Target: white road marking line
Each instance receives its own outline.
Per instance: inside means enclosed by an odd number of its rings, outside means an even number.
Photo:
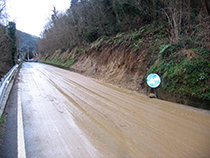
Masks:
[[[17,121],[19,122],[17,122],[18,138],[17,137],[18,145],[18,158],[26,158],[25,146],[24,135],[23,123],[22,114],[21,96],[21,93],[20,86],[18,83],[18,111],[17,118],[18,116]]]

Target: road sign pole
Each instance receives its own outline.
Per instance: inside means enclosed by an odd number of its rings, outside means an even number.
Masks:
[[[147,83],[149,87],[149,91],[148,89],[149,94],[153,94],[157,93],[157,89],[156,88],[160,85],[161,81],[160,77],[156,74],[154,73],[150,74],[147,78]],[[156,95],[157,97],[157,94]]]

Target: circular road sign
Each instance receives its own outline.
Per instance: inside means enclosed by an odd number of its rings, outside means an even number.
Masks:
[[[159,76],[157,74],[154,73],[150,74],[147,78],[147,83],[151,88],[155,88],[159,86],[161,82],[161,80]]]

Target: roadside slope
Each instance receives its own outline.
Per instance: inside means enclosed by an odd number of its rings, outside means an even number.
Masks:
[[[166,31],[167,26],[163,23],[161,27],[155,28],[149,25],[140,28],[138,31],[130,33],[122,33],[112,37],[108,37],[104,36],[99,38],[88,46],[86,48],[63,52],[56,51],[53,56],[45,56],[43,62],[48,63],[66,68],[97,79],[106,82],[110,83],[132,90],[142,93],[147,93],[149,88],[147,87],[146,80],[146,76],[150,73],[156,73],[160,75],[162,82],[156,92],[156,96],[162,99],[198,107],[209,109],[210,99],[210,92],[209,88],[210,78],[210,49],[202,44],[200,41],[193,41],[189,38],[185,38],[182,42],[176,43],[169,43],[168,35]],[[71,66],[66,66],[68,62],[70,62]]]

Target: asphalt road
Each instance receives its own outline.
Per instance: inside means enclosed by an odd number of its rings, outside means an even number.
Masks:
[[[206,110],[197,109],[179,104],[172,103],[156,99],[150,99],[146,96],[108,84],[102,83],[94,79],[83,76],[79,74],[44,64],[36,63],[24,63],[22,68],[19,73],[18,84],[18,91],[22,114],[24,139],[16,139],[25,142],[17,143],[25,147],[25,153],[27,158],[41,158],[46,157],[61,158],[74,157],[72,158],[106,157],[110,158],[119,157],[165,157],[163,158],[174,157],[184,158],[191,157],[210,157],[210,112]]]
[[[18,95],[17,97],[18,85],[18,81],[17,79],[14,83],[12,90],[7,103],[2,117],[4,118],[5,123],[1,128],[0,126],[0,131],[2,135],[2,139],[0,141],[0,158],[13,158],[17,157],[17,101]]]

